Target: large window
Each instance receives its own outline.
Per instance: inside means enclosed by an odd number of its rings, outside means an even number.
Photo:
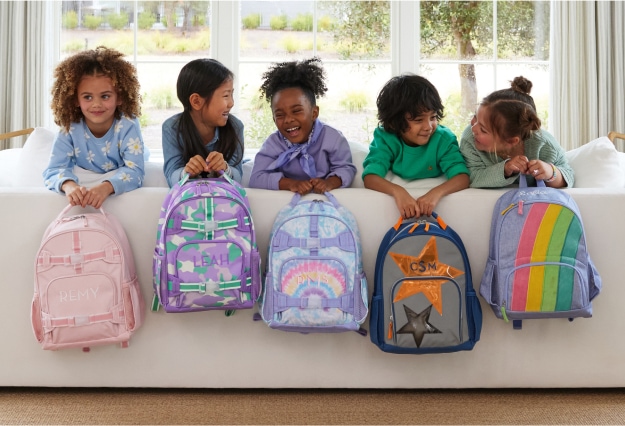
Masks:
[[[269,134],[275,130],[266,102],[259,98],[261,75],[271,63],[317,56],[323,60],[327,76],[328,94],[319,101],[321,120],[338,128],[352,141],[368,143],[377,123],[375,101],[380,88],[393,75],[407,71],[421,74],[431,80],[439,90],[446,108],[446,117],[442,123],[460,135],[480,99],[494,90],[509,87],[509,81],[521,74],[534,82],[533,94],[542,120],[547,124],[549,68],[549,2],[519,1],[424,1],[420,2],[352,1],[244,1],[236,2],[182,1],[64,1],[61,35],[61,58],[80,50],[104,45],[121,50],[137,67],[143,95],[142,129],[146,143],[153,151],[161,148],[161,122],[181,109],[176,97],[175,84],[179,70],[189,60],[200,57],[216,57],[235,72],[237,91],[234,113],[244,121],[246,129],[246,147],[257,148]]]

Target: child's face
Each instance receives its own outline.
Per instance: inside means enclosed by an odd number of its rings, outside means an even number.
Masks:
[[[77,94],[77,105],[82,111],[86,125],[96,137],[101,137],[105,135],[113,124],[116,107],[121,104],[121,99],[119,99],[112,81],[109,77],[102,75],[85,75],[81,79],[78,85]]]
[[[485,152],[496,152],[497,146],[496,138],[490,129],[489,124],[489,110],[485,107],[479,107],[474,118],[471,122],[473,136],[474,134],[475,145],[478,150]]]
[[[318,116],[319,110],[317,106],[313,106],[300,88],[288,88],[280,91],[275,94],[272,99],[272,104],[273,120],[281,134],[294,144],[298,144],[307,142],[314,123]]]
[[[233,80],[229,79],[220,85],[214,92],[209,101],[205,103],[201,111],[201,119],[203,124],[213,128],[226,126],[230,111],[234,105],[234,100],[233,95],[234,91],[233,86]]]
[[[407,114],[405,117],[408,123],[408,129],[401,133],[402,140],[409,145],[418,146],[424,145],[428,143],[431,136],[437,128],[438,122],[437,116],[435,111],[428,111],[413,117]]]

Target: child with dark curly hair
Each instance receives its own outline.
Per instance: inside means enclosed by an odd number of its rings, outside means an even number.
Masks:
[[[384,86],[377,97],[378,118],[380,125],[375,129],[369,152],[363,163],[363,179],[365,187],[393,196],[401,216],[405,219],[424,215],[430,216],[443,196],[467,188],[469,184],[469,171],[459,150],[457,139],[452,131],[438,123],[443,117],[444,108],[438,92],[431,82],[420,76],[408,73],[391,78]],[[386,176],[389,171],[407,181],[438,177],[444,174],[447,180],[416,199],[403,187],[387,180]]]
[[[276,190],[287,190],[303,195],[311,192],[322,193],[341,187],[350,187],[357,168],[353,165],[349,144],[341,132],[319,121],[319,108],[316,104],[316,97],[326,94],[325,75],[320,59],[315,57],[311,59],[273,64],[268,71],[263,74],[261,93],[270,103],[277,130],[266,139],[255,158],[249,187]]]
[[[62,61],[55,69],[51,105],[55,121],[61,128],[54,142],[48,167],[43,173],[45,184],[49,189],[65,194],[71,205],[92,206],[99,209],[110,194],[120,194],[141,187],[144,179],[144,158],[145,150],[138,119],[140,112],[140,87],[134,66],[123,58],[123,53],[101,46],[95,49],[80,52]],[[90,188],[81,187],[74,166],[105,175],[98,184]]]

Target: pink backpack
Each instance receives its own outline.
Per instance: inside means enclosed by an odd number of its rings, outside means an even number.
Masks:
[[[143,322],[144,304],[135,270],[134,259],[125,233],[117,218],[101,209],[99,213],[87,213],[69,216],[65,216],[72,206],[68,205],[46,229],[36,257],[34,294],[31,311],[31,317],[34,334],[44,349],[51,350],[79,347],[88,352],[90,346],[119,343],[125,348],[132,334]]]

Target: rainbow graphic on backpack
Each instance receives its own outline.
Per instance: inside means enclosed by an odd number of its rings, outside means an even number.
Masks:
[[[591,300],[599,294],[601,287],[601,279],[588,254],[582,221],[577,205],[569,194],[562,190],[547,187],[539,179],[537,188],[528,188],[522,175],[520,187],[506,192],[496,203],[492,218],[489,255],[479,292],[491,306],[498,318],[517,320],[533,318],[558,318],[590,317],[592,313]]]
[[[320,199],[302,200],[299,194],[294,195],[291,202],[280,211],[274,223],[270,237],[266,273],[260,311],[262,318],[270,327],[286,331],[307,332],[324,332],[361,331],[360,326],[368,314],[367,282],[362,266],[362,253],[358,228],[354,216],[336,200],[332,194],[325,192],[326,201]]]

